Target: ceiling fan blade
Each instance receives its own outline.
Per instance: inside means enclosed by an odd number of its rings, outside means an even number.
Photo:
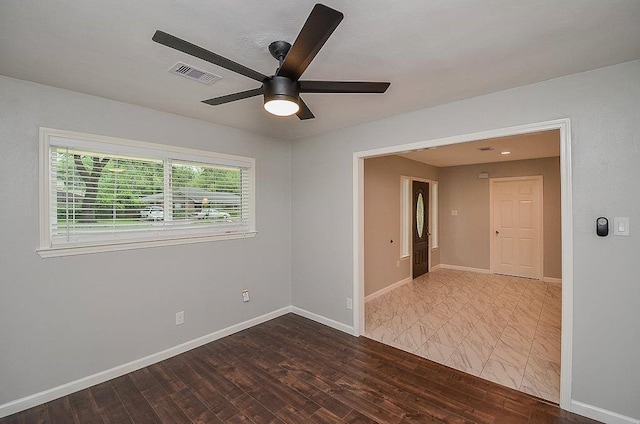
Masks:
[[[151,39],[158,43],[196,57],[214,64],[252,79],[262,82],[267,76],[261,73],[246,67],[191,43],[164,32],[157,30]]]
[[[263,94],[263,88],[261,87],[259,88],[245,91],[232,94],[201,101],[204,103],[211,105],[219,105],[235,101],[252,97]]]
[[[277,73],[278,76],[284,76],[297,81],[344,17],[342,13],[321,4],[316,4],[289,51],[285,59]]]
[[[338,81],[300,81],[300,93],[384,93],[390,85],[390,82],[360,82]]]
[[[312,113],[304,101],[300,98],[299,99],[299,110],[296,114],[300,120],[306,120],[315,118],[314,114]]]

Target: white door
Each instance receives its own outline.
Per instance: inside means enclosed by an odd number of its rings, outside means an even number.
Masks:
[[[542,235],[542,175],[531,177],[505,178],[491,179],[491,206],[492,214],[491,237],[492,241],[491,252],[492,269],[494,273],[541,279],[543,278],[542,261],[543,254]]]

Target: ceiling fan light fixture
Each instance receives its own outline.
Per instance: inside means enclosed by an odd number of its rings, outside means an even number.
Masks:
[[[292,99],[273,99],[268,101],[265,101],[264,106],[265,110],[274,115],[281,116],[289,116],[294,114],[299,111],[299,105]]]
[[[263,81],[264,95],[264,108],[270,113],[279,116],[289,116],[299,112],[299,83],[286,77],[278,76],[274,76]]]

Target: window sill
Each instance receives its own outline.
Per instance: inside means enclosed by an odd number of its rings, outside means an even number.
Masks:
[[[223,234],[194,237],[173,238],[169,239],[116,243],[93,245],[77,245],[48,247],[35,250],[41,258],[48,258],[70,256],[99,253],[108,252],[149,248],[188,244],[217,241],[250,238],[254,238],[257,234],[256,230],[251,232]]]

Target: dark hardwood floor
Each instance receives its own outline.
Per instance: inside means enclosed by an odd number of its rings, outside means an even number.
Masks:
[[[0,424],[29,423],[305,423],[509,423],[595,423],[595,421],[560,410],[557,406],[511,389],[483,380],[365,338],[356,338],[293,314],[288,314],[159,363],[0,420]]]

